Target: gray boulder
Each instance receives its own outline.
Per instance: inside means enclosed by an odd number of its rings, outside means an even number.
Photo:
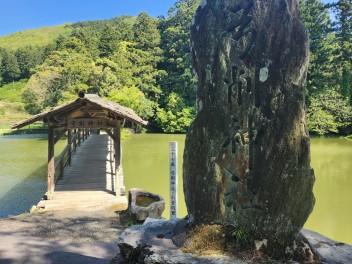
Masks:
[[[183,171],[185,199],[189,215],[195,224],[209,224],[213,223],[237,226],[247,231],[253,240],[264,241],[269,252],[283,254],[287,246],[292,244],[306,221],[314,206],[314,196],[312,190],[314,182],[314,173],[310,166],[310,143],[305,116],[305,94],[304,85],[308,63],[308,41],[306,31],[300,19],[297,0],[203,0],[193,20],[191,30],[191,48],[193,67],[198,80],[197,97],[197,116],[188,131],[185,145]]]

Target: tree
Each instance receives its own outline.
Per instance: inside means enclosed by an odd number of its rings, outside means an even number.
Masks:
[[[179,95],[175,93],[170,93],[167,99],[166,105],[162,108],[157,109],[156,117],[156,121],[158,125],[159,125],[163,132],[168,133],[185,133],[190,125],[194,117],[195,111],[195,107],[187,107],[184,99]]]
[[[83,90],[88,91],[88,87],[87,83],[93,66],[93,62],[86,51],[85,53],[82,44],[76,39],[70,38],[62,42],[58,50],[54,52],[46,59],[45,63],[36,68],[36,72],[30,78],[23,92],[23,97],[25,104],[25,108],[30,114],[35,114],[41,111],[47,107],[52,107],[71,99],[76,96],[79,90]]]
[[[54,68],[48,69],[38,72],[31,77],[28,82],[23,91],[22,96],[25,106],[26,111],[31,114],[37,114],[42,111],[46,108],[56,106],[61,97],[61,91],[60,86],[61,76]]]
[[[309,131],[315,134],[321,135],[333,133],[342,133],[349,132],[352,121],[352,107],[349,106],[347,101],[337,92],[333,90],[329,90],[324,93],[322,93],[315,95],[310,98],[310,103],[307,116],[308,122],[308,127]]]
[[[135,86],[143,92],[147,98],[156,101],[160,98],[161,90],[156,84],[156,80],[165,74],[165,72],[156,68],[161,58],[154,50],[146,50],[138,48],[137,49],[138,43],[128,42],[120,42],[115,53],[111,56],[111,60],[118,65],[117,72],[119,87],[128,86]]]
[[[161,64],[161,68],[168,72],[168,76],[164,80],[160,80],[159,83],[161,85],[166,97],[173,92],[180,94],[185,98],[187,106],[193,106],[195,103],[195,97],[196,81],[192,73],[191,57],[190,52],[190,45],[189,41],[190,37],[190,28],[193,15],[201,0],[178,0],[173,7],[169,9],[168,18],[161,20],[159,28],[161,32],[162,41],[161,46],[164,52],[164,58]]]
[[[91,71],[87,83],[89,88],[89,92],[97,94],[101,96],[107,96],[111,90],[117,89],[118,85],[118,76],[116,75],[116,71],[119,65],[106,58],[96,60],[94,67],[93,67]]]
[[[95,60],[96,59],[99,57],[98,43],[98,39],[96,35],[96,34],[89,33],[89,29],[77,28],[75,29],[74,29],[71,35],[71,37],[78,38],[85,48],[87,52],[89,52],[91,57],[92,56]]]
[[[20,69],[14,52],[5,50],[6,49],[0,49],[0,51],[2,59],[0,67],[1,67],[1,71],[0,69],[2,80],[6,83],[18,80],[20,76]]]
[[[114,29],[110,24],[106,24],[106,25],[102,31],[100,36],[99,41],[98,48],[100,52],[100,57],[108,57],[113,54],[116,49],[117,43],[117,35]]]
[[[352,79],[351,75],[352,67],[352,0],[340,0],[335,3],[329,4],[325,6],[332,9],[336,16],[336,22],[334,23],[337,37],[337,43],[339,47],[337,61],[335,61],[339,64],[340,72],[339,70],[340,75],[341,91],[342,95],[346,98],[349,98],[350,105],[352,105]]]
[[[157,20],[151,17],[150,17],[147,13],[143,12],[139,14],[133,27],[134,35],[134,40],[136,44],[136,48],[141,49],[147,51],[154,51],[158,52],[159,50],[160,38],[160,34],[157,28]]]
[[[39,65],[44,62],[44,52],[43,48],[28,46],[24,46],[26,47],[19,48],[15,53],[20,70],[21,74],[20,78],[29,78],[31,74],[31,70],[35,68],[38,64]]]
[[[339,80],[336,76],[337,67],[335,62],[336,56],[335,54],[338,48],[336,41],[335,34],[331,30],[332,25],[328,11],[320,0],[300,0],[300,4],[301,16],[308,31],[310,42],[310,62],[308,71],[307,86],[309,94],[323,92],[331,87],[337,87]]]
[[[128,107],[132,109],[140,116],[144,119],[148,119],[153,115],[153,111],[154,103],[146,98],[144,94],[136,87],[132,86],[133,87],[122,87],[124,88],[118,90],[116,89],[111,91],[108,97],[109,100],[114,101],[124,106]]]
[[[165,75],[165,71],[157,69],[157,67],[161,60],[162,51],[159,46],[160,44],[160,33],[157,27],[157,20],[149,16],[144,11],[138,15],[135,24],[133,28],[134,32],[134,44],[129,46],[130,58],[131,62],[136,66],[133,70],[133,78],[137,87],[146,94],[147,98],[159,97],[161,90],[156,84],[156,80]]]

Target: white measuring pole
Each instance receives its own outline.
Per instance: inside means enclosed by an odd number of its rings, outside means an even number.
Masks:
[[[177,192],[178,188],[178,158],[177,160],[178,155],[178,151],[177,142],[175,141],[171,141],[170,143],[169,141],[170,159],[170,219],[172,219],[177,218],[178,198]]]

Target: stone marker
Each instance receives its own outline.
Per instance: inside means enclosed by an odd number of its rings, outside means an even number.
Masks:
[[[310,144],[305,117],[305,96],[304,85],[308,63],[308,41],[306,31],[300,19],[296,0],[203,0],[193,20],[191,30],[191,48],[194,70],[198,79],[197,100],[197,116],[187,133],[184,157],[184,190],[186,203],[189,215],[195,224],[210,223],[231,224],[246,230],[252,239],[265,246],[269,252],[284,252],[287,245],[291,245],[307,219],[314,206],[314,197],[312,191],[314,180],[314,173],[310,166]]]
[[[170,162],[169,160],[170,168],[170,219],[172,219],[177,218],[178,214],[178,145],[177,141],[173,141],[169,142],[169,152]]]

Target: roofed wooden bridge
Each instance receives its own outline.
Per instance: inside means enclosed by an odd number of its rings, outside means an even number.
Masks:
[[[13,125],[13,129],[20,128],[42,119],[48,126],[48,172],[47,176],[48,188],[43,200],[39,202],[38,206],[47,210],[53,210],[75,208],[87,208],[95,206],[116,205],[127,205],[123,180],[121,140],[121,122],[127,120],[138,125],[147,125],[146,121],[139,117],[133,110],[103,99],[96,95],[80,93],[80,98],[70,103],[52,109],[34,116],[17,124]],[[55,163],[54,156],[54,145],[65,135],[67,135],[67,145]],[[99,130],[104,130],[104,134],[98,133]]]

